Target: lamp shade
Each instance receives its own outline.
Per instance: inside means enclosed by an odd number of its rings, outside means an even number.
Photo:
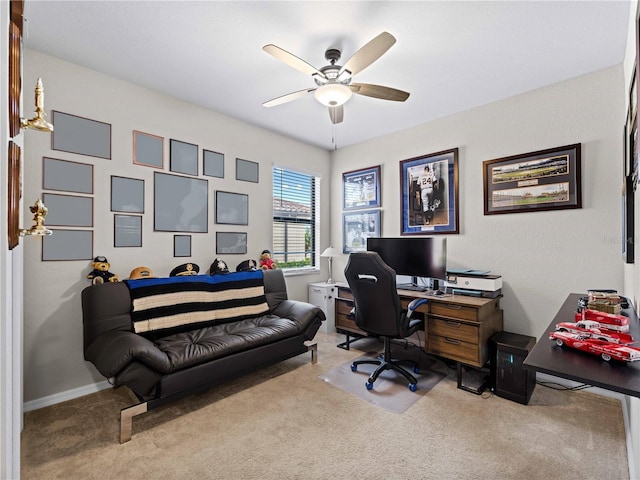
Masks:
[[[336,257],[340,255],[340,252],[336,249],[330,246],[322,252],[320,256],[323,257]]]
[[[338,106],[342,105],[350,99],[352,95],[352,92],[350,88],[344,85],[335,83],[331,83],[322,86],[317,89],[314,94],[315,98],[321,103],[326,106]]]

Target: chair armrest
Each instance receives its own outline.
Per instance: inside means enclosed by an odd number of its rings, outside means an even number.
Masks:
[[[306,326],[314,317],[318,317],[322,321],[326,320],[326,317],[324,313],[319,307],[305,302],[293,300],[283,300],[277,307],[270,312],[271,313],[281,318],[286,318]]]
[[[139,361],[160,372],[167,373],[171,370],[170,358],[148,339],[132,332],[122,331],[110,331],[97,338],[85,351],[85,359],[93,363],[100,373],[108,378],[116,375],[132,362]]]
[[[410,319],[415,310],[420,306],[420,305],[428,303],[427,299],[423,298],[416,298],[408,304],[408,306],[406,318]]]

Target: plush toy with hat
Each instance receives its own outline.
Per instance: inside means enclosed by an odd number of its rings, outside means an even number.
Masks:
[[[170,277],[181,276],[188,276],[197,275],[199,272],[199,266],[194,263],[185,263],[174,268],[170,273]]]
[[[110,264],[105,256],[97,256],[91,264],[93,269],[86,277],[91,280],[93,285],[100,284],[107,282],[118,282],[118,276],[113,273],[109,272]]]
[[[264,270],[273,269],[277,268],[277,264],[272,260],[271,256],[271,252],[268,250],[263,250],[260,257],[260,268]]]

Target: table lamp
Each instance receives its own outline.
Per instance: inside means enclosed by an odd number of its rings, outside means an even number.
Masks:
[[[332,261],[333,257],[337,257],[340,253],[338,250],[330,246],[322,252],[320,256],[328,258],[329,266],[329,277],[327,281],[328,285],[333,283],[332,274]]]

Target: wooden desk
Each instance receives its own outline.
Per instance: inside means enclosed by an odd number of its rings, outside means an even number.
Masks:
[[[424,329],[425,339],[424,349],[427,353],[457,362],[458,366],[458,385],[461,389],[461,364],[482,368],[489,360],[489,337],[503,329],[503,312],[499,306],[499,299],[481,298],[459,295],[432,296],[425,293],[406,290],[397,290],[404,308],[415,298],[425,298],[429,301],[416,309],[425,317]],[[335,300],[335,318],[336,330],[347,335],[347,341],[338,346],[349,349],[351,334],[359,338],[368,335],[358,328],[354,321],[346,317],[353,307],[353,297],[348,284],[337,284],[337,296]]]
[[[558,312],[523,363],[524,368],[540,372],[636,397],[640,397],[640,362],[629,363],[612,361],[607,363],[598,356],[566,347],[558,347],[553,340],[549,340],[549,333],[554,330],[557,322],[573,322],[578,300],[586,294],[571,293],[567,298]],[[630,308],[622,312],[631,318],[630,334],[636,339],[640,340],[640,325],[635,312]]]

